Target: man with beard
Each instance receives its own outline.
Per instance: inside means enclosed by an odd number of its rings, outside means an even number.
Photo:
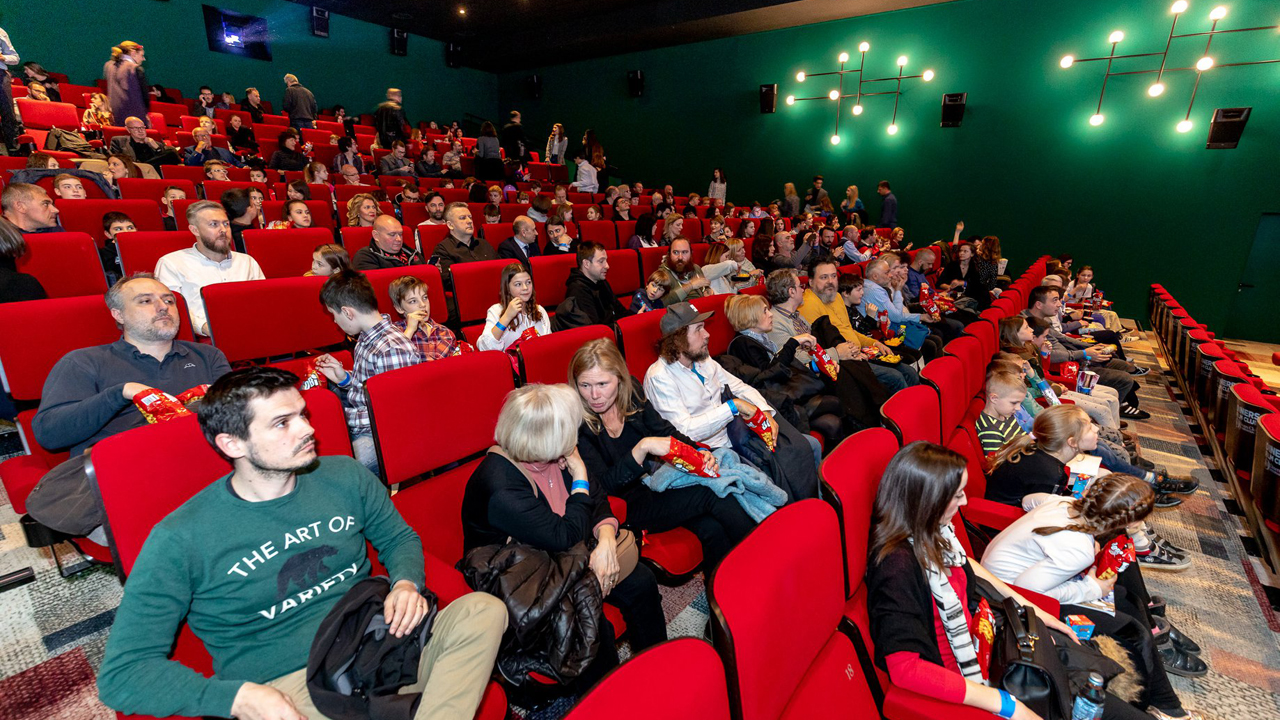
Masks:
[[[817,468],[821,452],[817,439],[802,434],[780,417],[758,391],[727,371],[708,355],[710,335],[704,325],[713,312],[700,313],[688,302],[679,302],[668,307],[660,322],[661,339],[658,359],[647,370],[643,385],[648,400],[662,416],[684,435],[713,449],[731,448],[772,478],[775,484],[786,492],[788,501],[818,497]],[[758,419],[757,410],[765,415],[776,439],[776,448],[770,452],[762,443],[758,446],[746,436],[755,437],[744,427],[730,427],[738,419],[748,422]]]
[[[882,343],[858,332],[853,328],[847,309],[838,291],[839,272],[836,263],[830,260],[820,260],[815,262],[810,271],[810,285],[806,292],[798,313],[812,326],[812,332],[824,347],[836,345],[843,341],[857,344],[864,359],[870,359],[879,355],[893,355],[892,349]],[[872,361],[871,368],[877,378],[891,393],[903,388],[920,384],[919,376],[915,369],[903,362],[891,363]]]
[[[437,192],[433,192],[426,195],[425,199],[427,215],[427,220],[423,221],[420,225],[445,225],[444,213],[446,204],[442,196]]]
[[[700,267],[692,262],[691,245],[686,238],[676,238],[672,243],[658,270],[664,273],[667,280],[664,284],[671,289],[669,296],[673,302],[681,302],[711,294],[709,287],[710,282]]]
[[[106,294],[105,302],[113,318],[122,327],[122,337],[113,343],[74,350],[57,362],[47,377],[33,425],[36,442],[48,449],[69,448],[71,457],[68,463],[83,463],[82,454],[94,444],[107,437],[148,423],[132,401],[135,396],[152,388],[176,396],[196,386],[212,383],[231,369],[222,351],[210,345],[176,340],[180,322],[174,293],[151,274],[142,273],[117,281]],[[102,524],[101,507],[96,508],[100,520],[80,528],[62,526],[62,499],[96,497],[83,472],[63,473],[61,465],[35,488],[27,499],[28,510],[38,522],[77,535]],[[94,536],[95,541],[105,545],[105,537]]]
[[[192,247],[169,253],[161,257],[156,266],[156,277],[173,291],[182,294],[188,306],[193,331],[203,336],[210,335],[201,290],[208,285],[225,282],[266,279],[257,262],[250,255],[232,251],[231,223],[224,208],[218,203],[206,200],[195,202],[187,208],[186,217],[189,231],[197,238]]]
[[[98,680],[102,702],[125,713],[294,720],[322,717],[307,689],[307,656],[323,620],[346,594],[371,575],[367,546],[371,544],[389,577],[381,610],[393,638],[405,638],[430,614],[421,541],[397,511],[380,481],[351,459],[342,455],[319,457],[296,375],[275,368],[253,367],[232,372],[209,388],[198,417],[205,438],[234,470],[200,491],[156,525],[139,555],[116,617]],[[415,718],[472,718],[488,683],[508,615],[502,602],[487,594],[469,593],[443,607],[430,622],[430,636],[421,649],[414,678],[402,691],[422,694]],[[185,619],[211,650],[216,674],[205,678],[167,657],[173,637]]]
[[[352,258],[351,268],[362,271],[377,269],[403,267],[423,264],[423,259],[418,249],[408,250],[404,248],[403,225],[391,215],[380,215],[375,219],[369,245],[358,250]]]
[[[444,214],[449,233],[435,248],[432,255],[442,274],[446,287],[452,287],[450,268],[454,263],[460,263],[498,259],[495,249],[491,244],[474,236],[475,227],[471,212],[466,203],[454,202],[447,207]]]

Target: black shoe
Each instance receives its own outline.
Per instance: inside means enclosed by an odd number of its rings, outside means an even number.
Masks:
[[[1135,366],[1135,370],[1129,373],[1132,376],[1142,376],[1148,374],[1151,370],[1148,368],[1139,366]]]
[[[1165,493],[1190,494],[1195,492],[1199,486],[1199,481],[1190,478],[1186,479],[1176,479],[1170,478],[1164,471],[1156,474],[1157,480],[1154,486],[1157,493]]]
[[[1166,493],[1158,492],[1157,491],[1154,504],[1156,508],[1168,508],[1175,507],[1183,503],[1182,499]]]
[[[1128,422],[1122,420],[1119,424],[1119,429],[1124,430],[1128,428],[1129,426]]]
[[[1151,595],[1147,608],[1149,613],[1155,616],[1164,617],[1167,604],[1165,598],[1159,595]]]
[[[1167,626],[1163,634],[1180,650],[1187,654],[1198,655],[1202,652],[1201,647],[1183,634],[1165,618],[1159,618],[1158,622],[1162,622]]]
[[[1177,556],[1157,545],[1153,545],[1149,553],[1136,555],[1141,568],[1145,570],[1180,571],[1190,568],[1191,562],[1188,558]]]
[[[1201,677],[1208,673],[1208,665],[1197,656],[1183,651],[1171,641],[1158,645],[1157,649],[1166,672],[1185,677]]]
[[[1154,471],[1156,466],[1153,462],[1139,456],[1133,460],[1133,464],[1147,471]]]
[[[1132,420],[1144,420],[1151,417],[1150,413],[1149,413],[1131,405],[1122,405],[1120,412],[1121,417]]]

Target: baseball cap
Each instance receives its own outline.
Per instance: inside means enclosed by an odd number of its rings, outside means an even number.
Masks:
[[[714,312],[699,313],[695,307],[687,302],[680,302],[668,306],[660,322],[660,331],[664,337],[690,325],[705,321],[712,316]]]

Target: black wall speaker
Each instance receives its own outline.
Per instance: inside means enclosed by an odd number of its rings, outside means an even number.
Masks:
[[[1232,149],[1236,148],[1247,123],[1252,108],[1216,108],[1212,119],[1206,149]]]
[[[402,56],[407,56],[407,47],[408,35],[406,31],[396,29],[392,29],[390,35],[390,50],[393,55]]]
[[[530,75],[526,77],[526,90],[529,98],[535,100],[541,99],[542,95],[542,78],[538,75]]]
[[[329,38],[329,12],[325,9],[313,6],[311,9],[311,18],[312,34],[318,37]]]
[[[965,111],[967,99],[967,93],[951,93],[943,95],[941,110],[941,127],[960,127]]]
[[[644,75],[642,70],[634,70],[627,73],[627,80],[629,93],[631,97],[642,97],[644,93]]]
[[[778,84],[763,84],[759,86],[759,92],[760,112],[763,114],[776,113],[776,107]]]
[[[445,45],[445,63],[447,67],[454,68],[459,68],[462,64],[462,46],[456,43],[450,42]]]

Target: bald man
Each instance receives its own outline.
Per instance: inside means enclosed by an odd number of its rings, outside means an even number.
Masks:
[[[395,217],[383,214],[377,217],[374,222],[371,239],[369,245],[358,250],[352,259],[352,267],[358,271],[387,268],[398,268],[423,264],[422,254],[415,248],[405,248],[403,226]]]
[[[530,258],[540,254],[537,242],[537,233],[535,221],[526,216],[521,216],[516,218],[513,224],[513,235],[500,243],[497,252],[499,258],[520,261],[530,272]]]

